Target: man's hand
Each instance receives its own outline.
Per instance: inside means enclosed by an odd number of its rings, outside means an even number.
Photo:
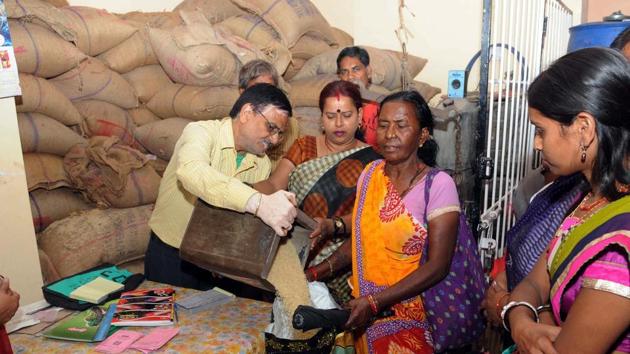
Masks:
[[[296,199],[294,194],[283,190],[281,190],[269,195],[262,194],[256,215],[264,222],[271,227],[279,236],[286,236],[288,232],[292,227],[293,222],[297,214]]]
[[[11,290],[9,280],[3,277],[0,281],[0,325],[3,325],[9,321],[15,314],[17,310],[19,305],[19,301],[20,297],[18,293]]]

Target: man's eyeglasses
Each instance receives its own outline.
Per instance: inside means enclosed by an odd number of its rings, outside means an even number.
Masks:
[[[255,109],[255,113],[259,114],[261,116],[265,119],[267,128],[268,131],[270,136],[276,135],[276,133],[281,141],[284,137],[284,131],[279,128],[276,124],[268,120],[268,118],[260,111]]]

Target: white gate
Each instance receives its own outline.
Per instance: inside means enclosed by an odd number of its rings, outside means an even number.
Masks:
[[[530,82],[554,60],[566,52],[573,13],[559,0],[484,0],[484,41],[481,48],[488,48],[485,76],[482,54],[482,80],[487,76],[487,86],[485,100],[482,92],[480,120],[485,118],[485,144],[482,173],[486,177],[481,186],[481,212],[479,225],[480,237],[480,253],[486,267],[490,266],[492,261],[504,253],[506,231],[515,223],[511,208],[512,194],[521,178],[539,162],[533,147],[533,128],[528,122],[526,93]]]

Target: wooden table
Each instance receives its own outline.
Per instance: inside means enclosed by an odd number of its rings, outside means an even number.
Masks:
[[[177,336],[160,349],[157,353],[264,353],[264,330],[270,321],[271,313],[271,304],[242,298],[237,298],[231,302],[209,310],[190,315],[179,311],[177,327],[181,328]],[[56,340],[43,337],[41,333],[36,335],[13,333],[9,337],[15,353],[98,353],[94,349],[98,343],[90,343]],[[194,294],[196,290],[175,287],[178,298]],[[127,327],[125,329],[146,333],[156,327]],[[160,284],[146,281],[142,284],[140,288],[162,287]],[[124,353],[141,353],[135,350],[128,350]]]

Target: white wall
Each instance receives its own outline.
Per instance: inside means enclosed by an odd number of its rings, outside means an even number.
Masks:
[[[21,304],[29,304],[43,299],[41,288],[42,280],[32,219],[29,202],[21,147],[18,130],[14,101],[12,97],[0,99],[0,148],[2,155],[0,159],[0,224],[2,228],[0,235],[0,273],[9,278],[11,283],[11,287],[21,294]]]

